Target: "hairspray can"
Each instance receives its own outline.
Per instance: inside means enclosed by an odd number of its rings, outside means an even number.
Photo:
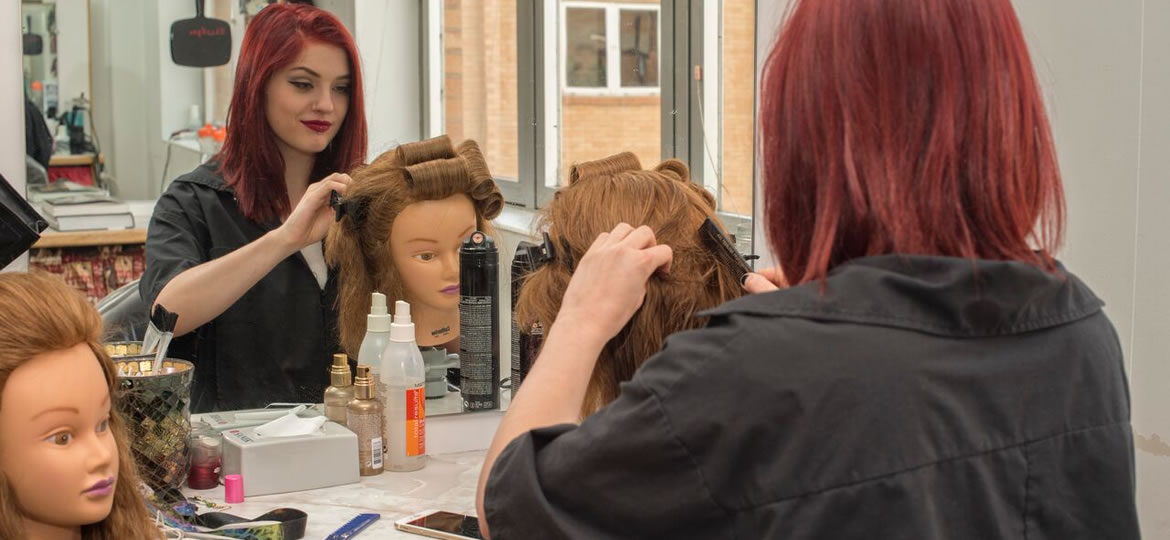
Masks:
[[[465,410],[480,410],[495,409],[499,407],[500,366],[499,361],[498,251],[493,240],[483,232],[475,231],[460,247],[460,388]]]
[[[538,246],[526,241],[521,241],[517,246],[511,265],[511,355],[511,390],[513,398],[518,390],[526,371],[522,366],[522,352],[526,347],[527,337],[520,329],[516,319],[516,307],[523,284],[527,276],[533,269],[533,260],[531,256],[531,249]]]

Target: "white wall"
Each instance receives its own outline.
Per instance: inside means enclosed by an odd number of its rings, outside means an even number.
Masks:
[[[353,32],[362,60],[369,139],[369,161],[400,143],[416,141],[421,138],[421,58],[419,28],[420,24],[419,2],[369,2],[355,0]]]
[[[87,44],[89,40],[89,30],[87,20],[87,0],[58,0],[55,10],[58,30],[57,37],[57,50],[59,97],[60,109],[64,110],[72,104],[72,100],[84,92],[87,98],[92,99],[90,87],[89,57]]]
[[[20,4],[16,2],[5,2],[0,5],[0,73],[8,73],[5,77],[0,77],[0,174],[20,193],[24,193],[26,174],[25,168],[24,113],[20,11]],[[6,272],[27,270],[27,255],[23,255],[5,268]]]

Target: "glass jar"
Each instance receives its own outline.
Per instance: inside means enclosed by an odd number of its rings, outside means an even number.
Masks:
[[[188,486],[192,489],[212,489],[219,485],[222,451],[222,435],[208,425],[200,423],[193,426],[189,440],[189,445],[191,460],[187,481]]]

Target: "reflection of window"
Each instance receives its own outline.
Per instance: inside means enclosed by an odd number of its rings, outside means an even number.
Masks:
[[[617,4],[602,2],[564,2],[561,20],[563,82],[566,93],[591,94],[641,94],[658,92],[659,78],[658,54],[659,14],[657,5],[633,4]]]

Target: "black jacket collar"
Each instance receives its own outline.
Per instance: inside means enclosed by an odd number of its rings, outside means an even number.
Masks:
[[[234,195],[234,191],[226,183],[219,169],[218,163],[214,161],[209,161],[198,167],[190,173],[176,178],[174,182],[185,182],[202,186],[218,191]]]
[[[823,293],[819,281],[765,294],[749,295],[700,314],[714,316],[736,314],[796,317],[897,327],[933,334],[958,337],[979,337],[1015,334],[1054,326],[1089,316],[1099,311],[1104,304],[1077,277],[1069,273],[1058,262],[1056,272],[1049,272],[1027,263],[913,255],[884,255],[857,259],[834,268],[827,279]]]

